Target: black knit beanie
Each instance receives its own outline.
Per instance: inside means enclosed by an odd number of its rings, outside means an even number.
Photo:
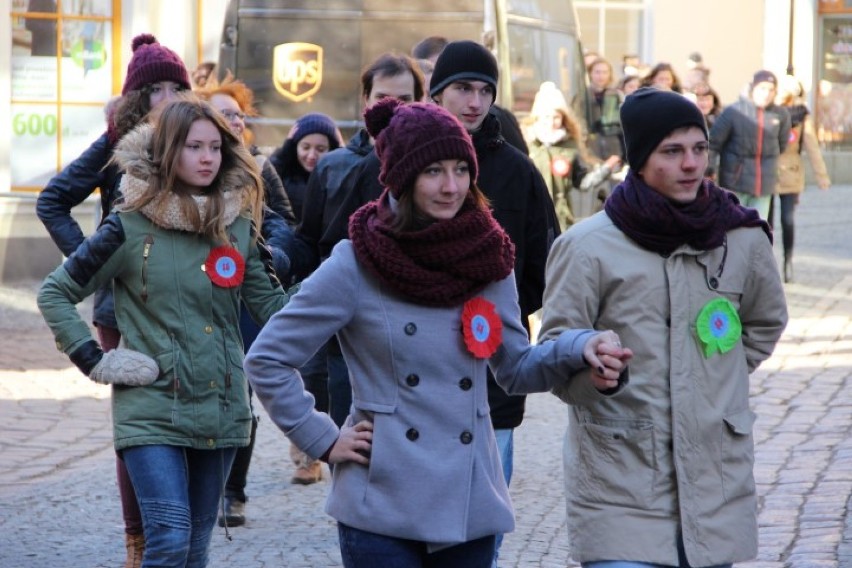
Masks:
[[[758,83],[767,82],[772,84],[777,87],[778,83],[777,78],[775,74],[768,70],[759,70],[754,74],[750,85],[752,90]]]
[[[437,95],[453,82],[461,80],[476,81],[482,81],[491,85],[496,95],[499,72],[496,58],[487,48],[473,41],[464,40],[449,43],[440,54],[435,64],[430,84],[429,93],[432,98]]]
[[[650,155],[662,141],[676,129],[689,126],[695,126],[701,129],[706,139],[709,139],[706,123],[702,113],[694,103],[680,94],[672,91],[665,91],[650,87],[644,87],[627,96],[620,110],[621,122],[629,166],[636,174],[643,167]]]

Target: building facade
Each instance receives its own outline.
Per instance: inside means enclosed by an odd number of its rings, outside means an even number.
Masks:
[[[0,115],[4,128],[0,129],[0,280],[9,281],[43,276],[62,259],[34,214],[35,197],[49,178],[84,151],[105,129],[104,105],[121,90],[133,36],[147,31],[182,56],[191,71],[200,61],[217,61],[227,0],[188,0],[184,2],[130,0],[8,0],[0,11],[0,28],[12,31],[0,46]],[[852,0],[579,0],[574,1],[584,48],[608,58],[619,74],[623,55],[634,54],[648,66],[664,60],[684,74],[690,53],[699,52],[710,71],[710,81],[726,104],[736,100],[754,71],[765,67],[781,75],[791,68],[805,87],[831,175],[838,182],[852,182],[852,36]],[[80,207],[81,225],[94,228],[96,207],[91,202]]]

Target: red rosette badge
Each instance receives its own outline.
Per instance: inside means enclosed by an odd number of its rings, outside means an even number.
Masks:
[[[237,249],[229,246],[222,246],[212,249],[205,263],[205,271],[213,283],[221,287],[230,288],[238,286],[243,282],[245,267],[245,261]]]
[[[565,158],[561,156],[557,156],[552,159],[551,164],[551,170],[552,174],[558,177],[566,177],[570,172],[571,167],[571,163]]]
[[[502,322],[497,313],[493,303],[480,297],[476,297],[466,302],[463,307],[462,316],[462,325],[465,344],[470,352],[477,358],[489,358],[494,354],[502,342]]]

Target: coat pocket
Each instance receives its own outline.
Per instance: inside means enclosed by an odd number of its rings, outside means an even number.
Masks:
[[[656,470],[654,425],[648,421],[603,419],[594,417],[578,425],[578,454],[576,478],[577,484],[576,490],[581,501],[600,503],[639,508],[646,508],[651,506]]]
[[[747,409],[724,416],[721,431],[721,448],[722,454],[721,467],[722,487],[725,499],[727,503],[756,492],[753,474],[754,457],[753,438],[752,433],[756,415],[752,410]]]

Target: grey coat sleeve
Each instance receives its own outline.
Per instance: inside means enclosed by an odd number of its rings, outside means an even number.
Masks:
[[[268,321],[249,350],[245,360],[245,368],[249,382],[272,420],[298,448],[314,458],[322,457],[336,441],[339,431],[329,416],[314,410],[314,398],[305,389],[299,370],[338,330],[344,327],[354,313],[358,296],[359,278],[351,266],[333,255],[305,280],[286,306]]]

